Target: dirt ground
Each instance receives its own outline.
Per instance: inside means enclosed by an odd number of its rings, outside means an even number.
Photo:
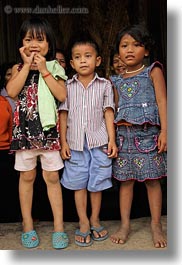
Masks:
[[[65,249],[59,251],[63,251],[74,250],[74,251],[96,250],[100,251],[107,250],[151,250],[164,251],[168,248],[158,249],[154,248],[153,243],[151,239],[150,226],[150,217],[141,217],[143,218],[131,219],[131,233],[128,240],[125,244],[113,244],[109,238],[104,241],[98,242],[94,241],[94,243],[89,247],[80,247],[74,244],[74,233],[78,226],[78,222],[65,222],[65,230],[68,234],[69,238],[69,246]],[[26,250],[22,246],[20,241],[22,229],[21,223],[0,223],[0,250]],[[35,228],[39,236],[40,240],[40,245],[36,248],[29,251],[40,250],[53,250],[51,243],[51,236],[53,228],[53,222],[45,222],[41,221],[35,223]],[[105,226],[111,235],[118,227],[120,223],[119,220],[113,221],[101,221],[101,224]],[[167,216],[162,216],[162,220],[163,230],[166,235],[167,233]]]

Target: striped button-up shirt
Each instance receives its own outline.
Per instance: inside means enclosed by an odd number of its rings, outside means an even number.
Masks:
[[[89,150],[90,149],[101,146],[108,143],[108,135],[105,121],[104,116],[104,112],[106,108],[111,107],[114,112],[115,107],[114,102],[113,91],[112,86],[110,81],[104,78],[99,77],[96,73],[94,79],[88,84],[87,88],[84,88],[83,84],[77,79],[77,75],[74,75],[72,79],[67,80],[66,84],[67,88],[67,97],[65,102],[61,104],[59,110],[64,110],[68,111],[67,128],[67,141],[71,150],[83,151],[84,142],[86,137]]]

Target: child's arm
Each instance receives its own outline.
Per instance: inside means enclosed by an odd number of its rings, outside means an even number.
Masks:
[[[60,119],[60,135],[61,151],[61,155],[62,159],[70,159],[71,155],[70,151],[69,146],[66,139],[67,125],[67,120],[68,112],[63,110],[61,110],[60,113],[59,117]]]
[[[11,144],[12,136],[13,124],[13,120],[12,109],[10,105],[8,103],[8,108],[10,115],[9,124],[8,128],[9,130],[9,134],[10,138],[9,139]]]
[[[159,151],[158,152],[160,153],[164,151],[167,151],[167,99],[166,86],[164,76],[162,70],[158,67],[154,67],[151,72],[151,76],[154,86],[157,104],[158,106],[160,119],[161,127],[161,131],[158,140],[158,147]]]
[[[114,96],[115,107],[116,111],[118,107],[119,97],[118,92],[112,80],[110,78],[110,81],[112,85],[113,92]]]
[[[106,124],[106,126],[108,134],[109,141],[108,142],[108,157],[111,158],[117,157],[117,154],[118,150],[115,141],[115,134],[114,117],[114,113],[113,109],[109,107],[108,109],[107,107],[104,113]]]
[[[117,89],[113,86],[114,99],[115,105],[116,111],[118,107],[119,97]]]
[[[46,58],[39,54],[35,54],[34,59],[34,63],[36,63],[39,71],[43,77],[46,83],[54,97],[61,102],[65,101],[66,97],[66,88],[65,83],[62,79],[58,80],[55,79],[47,69],[46,64]]]
[[[12,76],[8,83],[7,84],[6,88],[9,96],[12,98],[16,98],[19,94],[24,86],[26,80],[30,70],[31,65],[33,61],[34,55],[34,53],[31,54],[31,56],[26,56],[25,51],[24,53],[25,47],[21,47],[19,50],[23,61],[24,62],[23,65],[22,69],[19,71],[18,70],[18,65],[14,65],[12,69]]]

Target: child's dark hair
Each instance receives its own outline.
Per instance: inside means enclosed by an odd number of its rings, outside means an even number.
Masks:
[[[64,50],[60,48],[56,48],[56,53],[60,53],[63,54],[64,57],[66,57],[65,52]]]
[[[51,60],[55,59],[56,45],[56,41],[53,30],[52,30],[51,26],[48,21],[42,18],[34,17],[31,18],[26,20],[25,20],[21,26],[19,33],[19,35],[18,48],[22,47],[22,41],[25,36],[27,33],[28,31],[32,36],[33,37],[37,37],[41,36],[42,38],[43,34],[45,34],[47,42],[49,43],[49,48],[48,52],[46,56],[46,60]]]
[[[110,66],[113,66],[114,56],[114,55],[118,54],[118,51],[114,48],[112,48],[110,52]]]
[[[72,56],[72,50],[75,45],[84,44],[90,44],[95,50],[97,54],[97,56],[100,56],[100,51],[99,46],[95,40],[93,38],[88,31],[79,31],[81,32],[77,32],[77,34],[73,36],[69,43],[69,57],[71,60]]]
[[[7,70],[13,67],[16,63],[17,62],[10,62],[6,63],[3,63],[0,68],[0,89],[1,91],[4,87],[5,83],[5,77]]]
[[[149,51],[151,51],[152,48],[154,44],[154,42],[151,37],[147,29],[141,24],[133,24],[135,25],[131,25],[124,28],[119,32],[116,38],[116,51],[119,52],[119,47],[121,39],[125,34],[129,34],[131,36]]]

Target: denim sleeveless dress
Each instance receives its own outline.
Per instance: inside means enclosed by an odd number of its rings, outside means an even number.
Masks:
[[[150,66],[146,68],[139,74],[129,78],[123,78],[120,76],[115,76],[111,77],[111,81],[117,90],[119,95],[119,101],[118,108],[115,119],[115,123],[122,120],[126,121],[132,124],[132,126],[116,126],[116,140],[119,152],[117,158],[113,160],[113,177],[120,181],[132,180],[143,181],[150,179],[158,179],[167,176],[167,153],[158,154],[157,142],[160,129],[160,122],[158,108],[155,96],[154,88],[150,76],[150,72],[156,65],[160,67],[162,66],[159,62],[155,62]]]

